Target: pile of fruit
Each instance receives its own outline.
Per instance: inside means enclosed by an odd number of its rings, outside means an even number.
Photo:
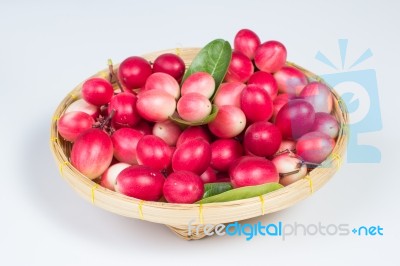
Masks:
[[[91,78],[82,83],[81,98],[70,105],[57,122],[58,133],[67,141],[73,143],[70,158],[71,164],[84,175],[109,189],[137,199],[152,201],[166,201],[172,203],[218,202],[263,194],[290,184],[306,176],[307,172],[322,163],[332,152],[340,127],[336,118],[331,114],[333,106],[333,94],[324,83],[309,81],[304,73],[286,62],[287,51],[284,45],[277,41],[262,42],[252,30],[244,29],[235,34],[233,52],[228,42],[218,39],[211,42],[201,50],[187,70],[184,62],[178,55],[169,53],[160,55],[152,63],[139,56],[128,57],[120,65],[116,71],[110,63],[109,76]]]

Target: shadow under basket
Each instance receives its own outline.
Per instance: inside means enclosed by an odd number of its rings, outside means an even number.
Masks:
[[[179,236],[185,239],[199,239],[205,236],[202,229],[199,234],[193,230],[188,233],[188,224],[191,223],[191,228],[208,224],[214,225],[239,221],[275,212],[289,207],[306,198],[323,186],[334,174],[341,165],[347,142],[348,130],[348,113],[344,104],[337,93],[331,88],[334,98],[333,110],[332,114],[336,117],[340,125],[340,131],[332,154],[324,161],[323,165],[314,169],[304,178],[288,186],[262,196],[241,200],[221,203],[201,204],[175,204],[160,202],[152,202],[135,199],[107,189],[86,177],[72,166],[69,159],[72,144],[66,141],[57,132],[57,120],[71,103],[80,98],[82,82],[71,91],[63,100],[55,111],[51,125],[51,136],[50,145],[61,175],[72,188],[85,199],[97,206],[114,213],[124,216],[166,225]],[[194,58],[200,50],[199,48],[183,48],[160,51],[144,55],[145,60],[154,61],[157,56],[166,53],[174,53],[180,56],[188,67]],[[324,82],[320,77],[292,63],[288,62],[287,64],[299,69],[307,76],[310,81],[317,81]],[[93,76],[105,76],[109,74],[108,70],[103,70]]]

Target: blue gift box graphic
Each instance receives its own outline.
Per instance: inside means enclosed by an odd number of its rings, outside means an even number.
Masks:
[[[382,123],[379,100],[376,71],[371,69],[352,71],[350,69],[360,64],[373,55],[370,49],[366,50],[347,70],[344,70],[348,39],[340,39],[339,44],[342,66],[342,70],[340,70],[325,56],[321,52],[317,52],[316,59],[338,71],[334,73],[320,75],[325,81],[335,89],[338,87],[344,88],[344,91],[340,92],[342,100],[346,105],[350,114],[349,139],[347,153],[347,163],[378,163],[382,160],[380,151],[377,147],[363,143],[359,143],[359,135],[362,134],[379,131],[382,129]],[[352,122],[352,114],[355,115],[361,109],[361,105],[365,107],[369,103],[361,118]],[[363,91],[357,93],[351,92],[350,88],[352,83]],[[346,91],[346,84],[349,89],[350,91]],[[361,94],[365,97],[360,98]]]

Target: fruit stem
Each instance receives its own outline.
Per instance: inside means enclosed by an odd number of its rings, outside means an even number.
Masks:
[[[278,152],[274,155],[272,156],[274,157],[284,154],[289,153],[290,154],[295,152],[295,150],[294,150],[287,149],[283,150],[279,152]]]
[[[103,129],[104,129],[104,127],[108,125],[109,121],[110,122],[114,115],[116,111],[114,110],[116,109],[112,109],[110,113],[102,123],[101,122],[100,128]]]
[[[284,173],[280,173],[279,175],[281,178],[294,174],[298,173],[300,170],[300,168],[299,168],[295,170],[290,172]]]
[[[315,168],[321,166],[321,164],[314,163],[310,162],[303,161],[302,163],[306,165],[308,169],[310,167],[311,167]]]
[[[109,74],[109,78],[111,83],[113,82],[113,78],[114,78],[116,83],[117,83],[118,86],[121,91],[124,91],[122,85],[121,85],[119,80],[117,76],[114,71],[112,59],[108,59]]]

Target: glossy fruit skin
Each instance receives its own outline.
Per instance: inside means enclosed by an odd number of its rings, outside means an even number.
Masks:
[[[242,29],[235,35],[234,42],[234,50],[242,53],[246,56],[251,60],[254,58],[255,52],[258,47],[261,43],[260,39],[257,34],[252,31],[248,29]]]
[[[312,126],[311,131],[316,131],[324,133],[333,139],[335,139],[338,135],[340,128],[339,124],[337,120],[334,116],[324,112],[317,112],[315,115],[315,119],[313,127]]]
[[[292,153],[284,153],[273,158],[272,161],[281,177],[279,183],[285,186],[289,185],[305,177],[307,173],[307,165],[303,164],[301,158]],[[293,172],[298,171],[299,172],[288,175],[286,174]]]
[[[184,74],[185,70],[185,64],[183,60],[177,55],[170,53],[166,53],[161,55],[156,58],[153,64],[153,70],[156,74],[156,72],[160,72],[165,73],[170,75],[174,78],[179,82],[180,82]]]
[[[108,80],[101,78],[90,78],[83,83],[82,88],[82,96],[85,101],[96,106],[100,106],[109,103],[114,93],[114,90],[112,85]]]
[[[153,123],[142,119],[132,128],[140,132],[144,135],[148,135],[152,134],[153,124]]]
[[[211,141],[211,136],[207,129],[208,128],[206,128],[202,126],[193,126],[187,128],[182,132],[177,141],[176,146],[178,147],[187,141],[195,139],[200,138],[204,140],[208,143],[212,142]]]
[[[138,164],[136,151],[137,145],[140,139],[145,135],[141,132],[131,128],[121,128],[114,132],[111,138],[114,148],[114,156],[118,161],[126,163],[132,165]]]
[[[275,99],[278,93],[278,86],[276,81],[273,75],[269,73],[262,71],[257,71],[250,77],[247,83],[249,85],[256,85],[263,88],[265,90],[266,90],[272,101]]]
[[[100,108],[99,107],[94,105],[87,102],[83,99],[79,99],[69,105],[66,110],[65,113],[73,112],[74,111],[78,111],[86,113],[93,117],[93,119],[95,119],[99,116],[100,112]]]
[[[233,51],[231,60],[225,77],[225,81],[230,82],[247,82],[247,81],[254,72],[254,67],[252,62],[248,57],[241,53],[236,51]]]
[[[306,86],[308,82],[307,78],[303,72],[293,67],[287,66],[285,66],[274,74],[274,78],[275,78],[278,85],[279,92],[288,94],[295,97],[299,96],[304,87]]]
[[[175,111],[176,106],[176,102],[174,97],[168,93],[162,90],[149,90],[147,91],[143,91],[138,94],[137,109],[141,117],[149,121],[156,122],[161,122],[167,120],[169,116],[171,116]]]
[[[212,98],[210,97],[214,94],[215,88],[215,81],[214,79],[209,73],[205,72],[197,72],[192,74],[186,79],[182,85],[181,90],[181,95],[185,95],[189,93],[199,93],[203,95],[207,98]]]
[[[176,124],[169,120],[165,120],[167,121],[159,122],[155,123],[152,130],[152,134],[160,138],[166,142],[169,146],[175,146],[177,141],[179,137],[182,132],[181,128]]]
[[[200,177],[204,184],[208,183],[212,183],[217,181],[217,175],[214,169],[210,167],[208,167],[206,171],[202,174],[201,173]]]
[[[245,115],[247,121],[251,122],[262,121],[267,121],[272,117],[273,113],[273,103],[268,93],[261,87],[257,85],[249,85],[245,87],[241,94],[241,108]]]
[[[335,145],[335,141],[327,135],[323,133],[319,132],[309,132],[301,137],[297,142],[296,147],[297,154],[307,162],[316,163],[321,163],[331,154],[333,150]]]
[[[141,165],[145,165],[160,171],[168,168],[171,162],[172,152],[170,148],[167,143],[160,138],[156,136],[152,135],[145,135],[138,142],[136,150],[138,163]]]
[[[197,93],[189,93],[182,96],[179,100],[177,104],[177,111],[179,115],[183,120],[191,122],[195,122],[200,121],[204,119],[211,113],[212,109],[212,105],[208,98],[201,94]]]
[[[175,203],[190,204],[195,202],[201,199],[204,193],[204,186],[202,181],[200,177],[192,172],[184,171],[178,171],[180,172],[175,172],[169,175],[164,184],[163,192],[166,200],[170,203]]]
[[[121,171],[116,180],[115,189],[118,192],[125,195],[139,199],[149,201],[159,201],[163,194],[163,188],[165,179],[163,175],[158,171],[150,167],[141,165],[135,165],[127,168]]]
[[[296,141],[290,140],[282,140],[281,144],[276,153],[277,154],[289,152],[295,153],[296,145]]]
[[[261,121],[251,124],[246,130],[243,144],[248,151],[256,156],[267,157],[274,155],[278,150],[280,146],[282,141],[282,137],[281,133],[279,129],[276,125],[266,121]]]
[[[112,165],[102,174],[101,178],[100,185],[110,190],[115,191],[115,184],[117,177],[121,171],[125,169],[130,166],[132,166],[126,163],[117,163]]]
[[[259,45],[255,53],[254,60],[256,67],[262,71],[270,73],[274,73],[281,69],[285,65],[286,61],[287,53],[285,46],[281,43],[277,41],[268,41],[260,45]]]
[[[172,160],[172,167],[174,171],[189,171],[194,173],[200,175],[206,171],[210,164],[211,158],[211,148],[209,143],[202,139],[198,138],[197,139],[189,140],[178,146],[173,155]]]
[[[163,73],[152,73],[147,79],[143,90],[163,90],[171,95],[176,99],[178,99],[180,95],[180,88],[178,83],[175,79],[175,78],[170,75]]]
[[[70,157],[72,165],[85,176],[91,179],[94,179],[100,176],[109,166],[112,160],[113,156],[113,145],[110,137],[103,131],[99,129],[90,129],[80,134],[76,140],[72,148]]]
[[[109,114],[114,110],[115,112],[112,118],[112,123],[116,128],[129,127],[133,127],[139,122],[141,118],[136,108],[137,98],[134,94],[124,92],[114,96],[113,97],[110,102],[108,109]]]
[[[333,95],[329,88],[324,84],[319,82],[311,82],[304,87],[300,94],[300,97],[309,102],[314,108],[315,112],[320,112],[331,113],[333,105]]]
[[[210,165],[214,170],[225,172],[229,170],[229,168],[233,161],[239,158],[243,155],[243,148],[239,141],[232,139],[218,139],[211,144],[211,149],[212,155]]]
[[[277,96],[273,102],[273,113],[271,121],[275,123],[276,117],[281,108],[287,103],[291,100],[291,96],[289,94],[283,93],[285,94],[281,94],[277,95]]]
[[[216,95],[213,103],[219,107],[225,105],[232,105],[237,107],[240,108],[240,102],[241,94],[243,90],[246,86],[244,83],[238,82],[226,82],[221,84]]]
[[[279,182],[279,176],[275,166],[272,162],[264,158],[247,156],[244,156],[234,162],[230,168],[229,173],[233,187],[236,188],[247,186],[252,186],[275,182]]]
[[[314,123],[315,117],[315,113],[313,108],[311,104],[301,99],[294,99],[289,102],[282,107],[278,113],[276,119],[275,124],[280,130],[284,139],[295,140],[299,138],[310,131]]]
[[[125,59],[120,65],[118,71],[118,76],[120,81],[125,89],[129,91],[132,91],[136,89],[143,88],[147,79],[152,73],[152,68],[149,62],[143,58],[138,56],[133,56]]]
[[[75,112],[64,113],[57,122],[57,128],[60,135],[65,139],[73,143],[79,135],[83,132],[91,128],[95,122],[92,116],[88,115],[87,113],[75,111]]]
[[[227,105],[223,106],[220,106],[216,117],[213,121],[208,124],[210,131],[216,136],[220,138],[232,138],[240,134],[244,129],[246,125],[246,119],[245,115],[241,109],[234,106]]]

